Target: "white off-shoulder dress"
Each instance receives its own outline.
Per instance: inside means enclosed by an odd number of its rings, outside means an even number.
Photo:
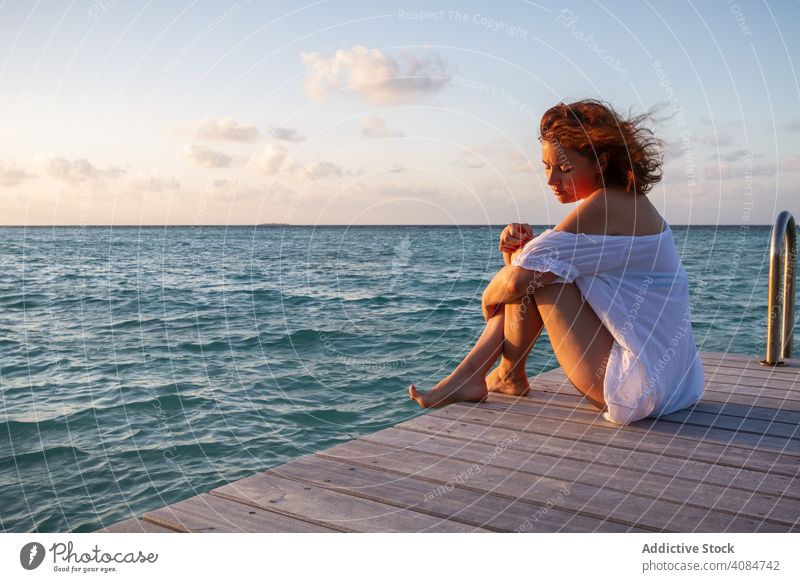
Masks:
[[[687,276],[676,249],[671,230],[668,224],[660,234],[641,236],[587,235],[549,229],[534,237],[513,259],[512,264],[527,269],[558,275],[556,282],[575,283],[582,295],[614,338],[606,369],[604,385],[604,398],[608,409],[602,414],[607,420],[619,424],[627,424],[644,418],[665,415],[685,408],[697,402],[704,394],[703,372],[692,329]]]

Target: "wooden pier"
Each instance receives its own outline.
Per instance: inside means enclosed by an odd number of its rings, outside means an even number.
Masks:
[[[763,367],[752,357],[722,353],[702,352],[706,386],[704,399],[691,409],[622,427],[609,423],[575,391],[560,368],[531,378],[532,393],[524,399],[492,394],[483,404],[454,404],[389,428],[308,456],[106,528],[102,532],[606,532],[800,532],[800,389],[800,359],[789,360],[786,367]]]

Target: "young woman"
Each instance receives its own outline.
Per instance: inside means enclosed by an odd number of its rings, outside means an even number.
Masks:
[[[674,412],[697,402],[703,394],[703,373],[692,331],[686,274],[676,250],[670,228],[645,195],[661,177],[660,143],[643,124],[647,116],[624,119],[608,105],[591,99],[569,104],[559,104],[546,111],[540,122],[540,138],[547,182],[561,204],[581,202],[559,225],[534,237],[529,224],[510,224],[502,233],[500,246],[506,266],[498,272],[483,293],[482,304],[486,325],[478,341],[458,367],[428,393],[420,393],[412,383],[409,396],[423,407],[440,406],[459,401],[482,401],[490,391],[523,396],[530,390],[525,369],[526,357],[545,327],[558,362],[575,388],[599,409],[607,420],[620,424]],[[500,365],[486,376],[499,356]]]

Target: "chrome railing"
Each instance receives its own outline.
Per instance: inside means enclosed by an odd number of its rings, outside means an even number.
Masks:
[[[769,294],[767,332],[766,359],[761,361],[761,365],[770,366],[781,366],[786,364],[779,358],[791,358],[794,317],[795,278],[797,251],[795,220],[789,211],[782,211],[777,217],[772,230],[770,248]],[[783,275],[783,297],[781,331],[781,346],[779,355],[778,336],[778,313],[781,309],[781,290],[780,279],[782,262],[784,262]],[[783,253],[784,243],[786,251],[785,261],[783,261]]]

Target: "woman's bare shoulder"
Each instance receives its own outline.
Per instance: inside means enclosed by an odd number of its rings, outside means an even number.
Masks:
[[[587,198],[566,217],[555,229],[576,234],[623,236],[646,236],[660,233],[665,230],[664,220],[646,196],[632,194],[628,192],[608,190],[599,192]]]

